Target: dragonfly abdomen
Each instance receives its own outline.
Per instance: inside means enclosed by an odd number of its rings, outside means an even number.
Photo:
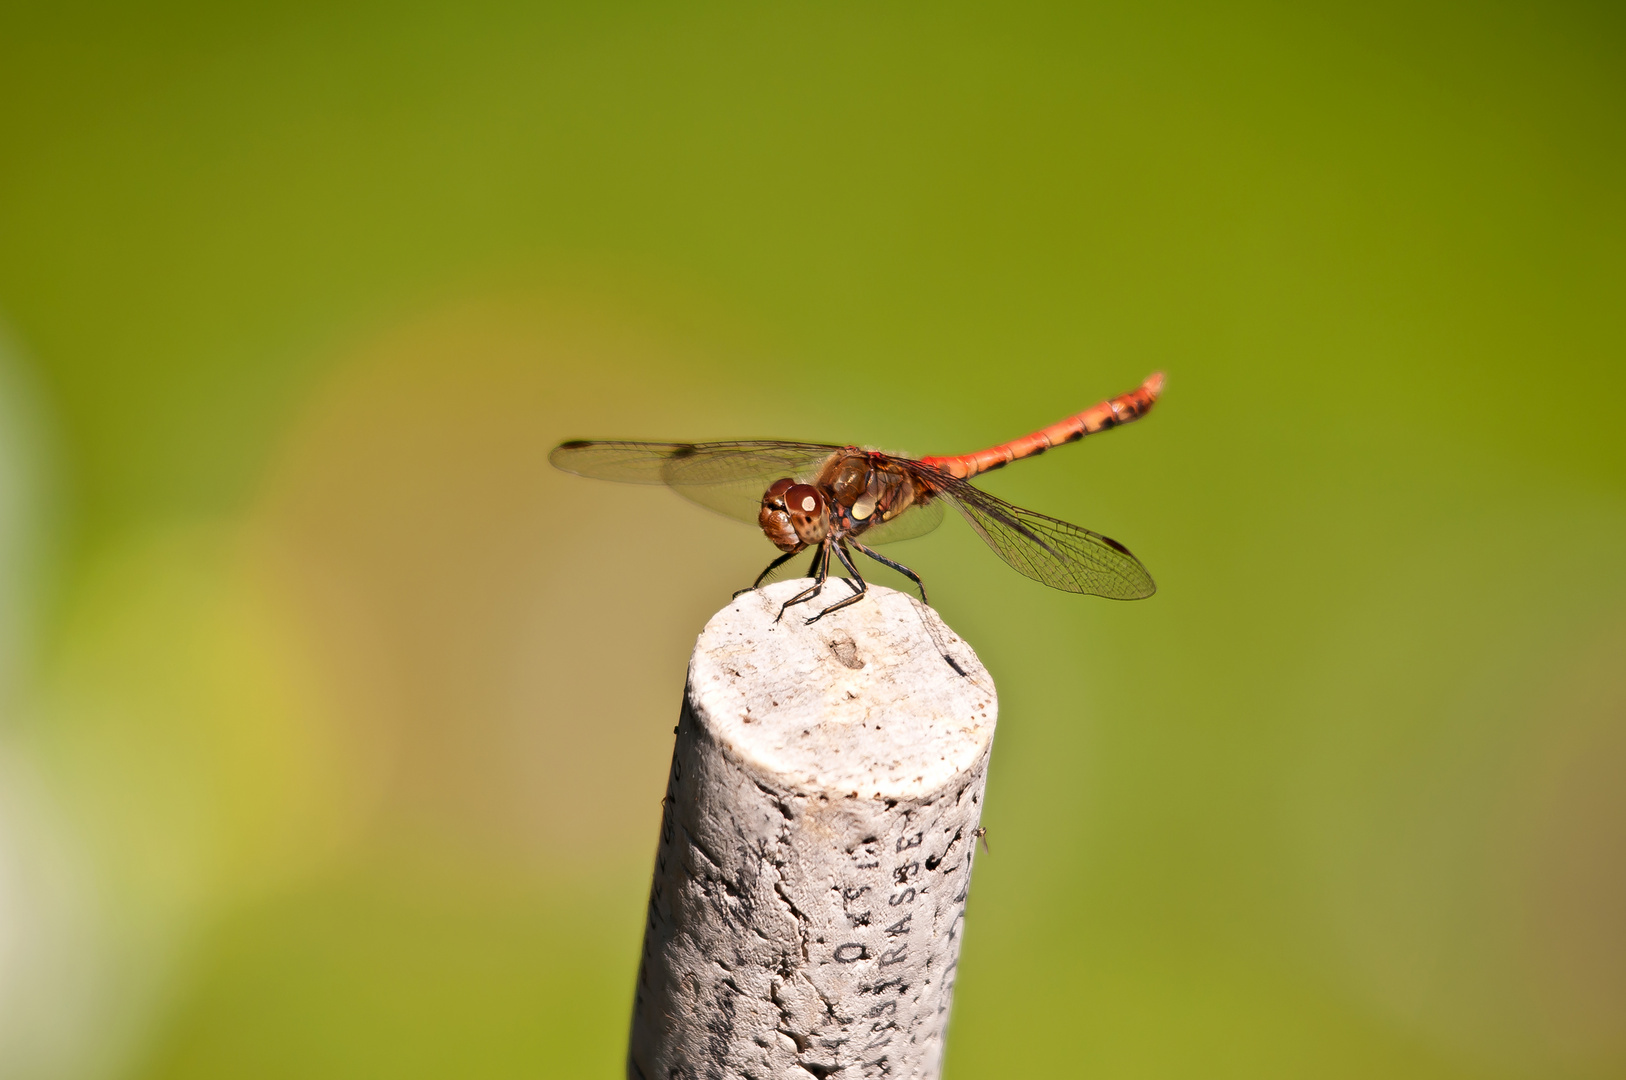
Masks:
[[[949,457],[925,457],[921,461],[959,479],[964,479],[1002,467],[1015,460],[1038,455],[1051,448],[1138,419],[1151,409],[1162,389],[1164,380],[1162,373],[1153,373],[1136,390],[1101,402],[1081,412],[1024,436],[975,453]]]

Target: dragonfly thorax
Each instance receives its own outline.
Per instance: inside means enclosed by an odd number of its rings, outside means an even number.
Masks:
[[[831,456],[816,481],[829,492],[833,527],[842,535],[857,536],[872,526],[891,520],[919,501],[915,485],[907,474],[881,455],[850,448],[845,453]]]

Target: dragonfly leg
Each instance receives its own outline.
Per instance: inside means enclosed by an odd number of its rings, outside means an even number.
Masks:
[[[810,587],[784,603],[775,621],[779,621],[789,607],[813,599],[821,593],[828,576],[831,543],[827,538],[815,553],[813,564],[809,569],[810,576],[814,577],[814,584]]]
[[[929,602],[923,582],[917,574],[907,567],[886,557],[854,540],[852,546],[870,558],[903,574],[915,583],[920,590],[921,600],[929,606]]]
[[[829,553],[822,544],[815,552],[812,563],[806,576],[814,578],[822,585],[828,578]],[[844,582],[855,592],[863,591],[849,579],[845,578],[839,578]],[[820,569],[821,560],[825,568],[822,572]]]
[[[826,579],[821,574],[819,567],[822,559],[827,569],[828,565],[829,553],[822,545],[815,550],[812,563],[806,576],[818,579],[821,583]],[[854,591],[859,591],[850,580],[843,578]]]
[[[776,558],[761,572],[751,587],[736,591],[732,596],[736,598],[746,592],[752,591],[760,587],[762,581],[776,569],[794,556],[797,552],[787,552]]]
[[[807,620],[809,624],[817,621],[826,615],[855,603],[862,598],[867,590],[867,583],[863,580],[842,540],[836,540],[834,546],[836,555],[852,576],[850,583],[855,580],[854,594],[830,606]]]

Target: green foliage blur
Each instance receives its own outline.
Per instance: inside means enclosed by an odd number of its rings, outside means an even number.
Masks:
[[[1167,371],[1165,398],[1146,420],[985,479],[996,494],[1121,539],[1153,570],[1158,596],[1128,605],[1050,592],[1008,570],[957,523],[897,548],[997,678],[1003,705],[946,1065],[949,1076],[1602,1078],[1626,1075],[1626,28],[1618,5],[1566,3],[931,5],[33,4],[0,11],[0,1075],[21,1078],[619,1077],[667,755],[693,635],[773,553],[760,535],[659,492],[554,474],[545,452],[563,438],[808,438],[946,455],[1008,439]]]

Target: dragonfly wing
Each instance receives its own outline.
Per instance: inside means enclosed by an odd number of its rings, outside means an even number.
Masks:
[[[963,481],[939,482],[943,493],[949,496],[973,528],[1004,561],[1026,576],[1063,591],[1127,600],[1149,597],[1156,591],[1155,583],[1140,561],[1118,542],[1093,531],[1007,503]]]
[[[575,441],[561,444],[550,453],[550,463],[564,471],[588,477],[624,482],[667,485],[690,501],[747,523],[756,523],[763,492],[779,477],[807,479],[828,456],[840,448],[832,445],[765,441],[697,443],[654,443],[599,441]]]
[[[944,518],[944,504],[942,500],[935,499],[924,504],[917,504],[907,509],[897,517],[866,530],[860,537],[863,543],[872,546],[893,543],[925,535],[936,529]]]

